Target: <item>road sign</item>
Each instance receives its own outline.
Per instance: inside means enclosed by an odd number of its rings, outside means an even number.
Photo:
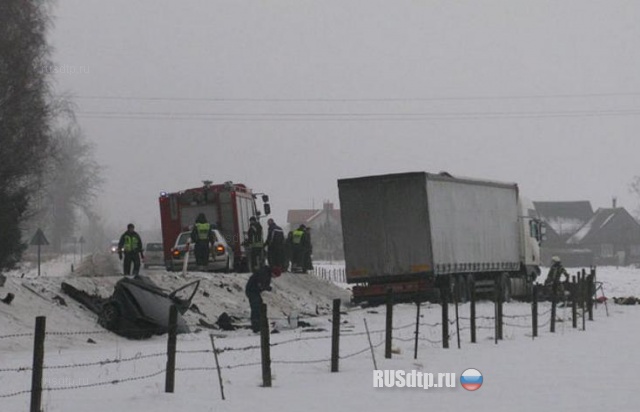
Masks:
[[[39,245],[37,246],[45,245],[49,245],[49,243],[44,234],[40,228],[38,228],[36,232],[32,238],[30,242],[31,245]]]
[[[41,245],[50,245],[46,238],[44,234],[40,228],[38,228],[35,234],[32,238],[30,244],[33,245],[37,245],[37,249],[38,253],[37,252],[38,270],[38,278],[41,273],[40,267],[41,269]]]

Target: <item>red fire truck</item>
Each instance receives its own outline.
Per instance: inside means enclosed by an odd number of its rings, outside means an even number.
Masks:
[[[243,245],[249,226],[249,219],[253,216],[260,217],[261,213],[257,208],[255,199],[260,195],[263,202],[264,215],[270,215],[270,208],[268,196],[260,193],[255,193],[244,185],[230,182],[215,185],[210,181],[204,181],[203,186],[172,193],[161,192],[159,199],[164,255],[167,268],[171,266],[171,251],[179,234],[190,229],[199,213],[204,213],[208,221],[216,226],[234,252],[234,270],[240,272],[248,270],[248,252]]]

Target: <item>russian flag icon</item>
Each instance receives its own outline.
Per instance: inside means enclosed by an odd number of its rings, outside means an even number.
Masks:
[[[461,374],[460,378],[460,382],[463,388],[469,391],[474,391],[478,389],[482,386],[483,381],[483,377],[480,371],[473,369],[467,369]]]

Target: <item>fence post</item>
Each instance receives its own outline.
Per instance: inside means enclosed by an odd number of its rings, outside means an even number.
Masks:
[[[167,393],[174,393],[175,377],[175,365],[176,357],[177,335],[177,309],[175,305],[171,305],[170,309],[167,350],[167,364],[166,368],[165,391]]]
[[[554,281],[552,285],[551,302],[551,311],[550,328],[550,332],[555,334],[556,307],[557,296],[558,282]]]
[[[393,299],[392,290],[388,288],[386,299],[386,316],[385,339],[385,358],[390,359],[392,356],[392,339],[393,317]]]
[[[582,330],[585,331],[586,329],[586,310],[585,306],[586,296],[586,284],[585,277],[586,273],[584,268],[583,267],[582,272],[580,278],[580,282],[581,286],[580,289],[581,293],[580,294],[580,298],[582,317]]]
[[[443,348],[449,348],[449,338],[448,303],[448,293],[444,286],[441,290],[442,312],[442,336]]]
[[[420,316],[420,311],[421,303],[419,295],[416,295],[416,304],[417,308],[416,313],[416,324],[415,331],[414,352],[414,359],[417,359],[418,353],[419,332]]]
[[[497,274],[495,280],[494,286],[495,292],[495,299],[494,303],[495,309],[495,342],[497,345],[498,340],[502,340],[502,303],[501,305],[502,297],[502,289],[501,274]]]
[[[459,278],[460,277],[456,276],[454,282],[455,282],[454,295],[455,307],[456,329],[457,345],[459,350],[461,347],[460,337],[459,314],[459,305],[458,307],[459,299]]]
[[[34,351],[33,356],[32,381],[31,394],[31,403],[30,412],[41,412],[42,390],[43,369],[44,355],[44,344],[46,329],[46,317],[42,316],[37,316],[35,324]]]
[[[589,320],[593,320],[593,296],[596,293],[595,276],[592,270],[591,272],[587,277],[587,309],[589,312]]]
[[[577,328],[577,305],[578,291],[577,287],[578,285],[576,280],[576,276],[572,276],[572,294],[571,292],[572,298],[572,326],[573,328]]]
[[[538,336],[538,285],[534,283],[532,291],[532,337],[534,338]]]
[[[473,277],[469,277],[470,295],[470,318],[471,342],[476,344],[476,301],[475,280]]]
[[[214,335],[210,333],[210,340],[211,342],[215,360],[217,371],[222,400],[225,400],[223,381],[221,373],[221,370],[218,358],[218,352],[215,345],[214,339]]]
[[[341,299],[334,299],[333,302],[332,336],[331,359],[331,372],[339,372],[339,351],[340,329],[340,315]]]
[[[270,352],[270,334],[267,313],[267,305],[263,303],[261,306],[260,317],[261,345],[262,376],[263,380],[263,387],[271,387],[272,385],[271,365]]]

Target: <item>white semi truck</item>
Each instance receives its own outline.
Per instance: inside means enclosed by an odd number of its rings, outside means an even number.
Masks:
[[[456,284],[464,297],[473,286],[477,292],[492,290],[496,283],[506,298],[528,296],[534,279],[540,274],[540,242],[542,238],[542,226],[531,207],[520,197],[517,184],[453,177],[447,173],[410,172],[405,173],[342,179],[338,180],[347,282],[353,284],[353,302],[373,302],[384,298],[390,288],[396,297],[426,296],[442,287]]]

